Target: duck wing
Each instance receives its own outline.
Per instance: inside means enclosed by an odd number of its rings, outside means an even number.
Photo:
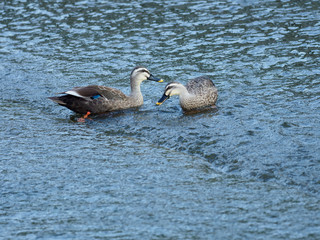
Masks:
[[[127,95],[124,94],[124,93],[117,89],[103,86],[96,86],[100,89],[96,90],[98,91],[100,95],[109,100],[123,100],[127,99]]]
[[[201,76],[191,80],[187,83],[186,87],[189,92],[193,94],[203,94],[211,89],[215,88],[215,86],[211,79],[207,76]]]
[[[107,100],[122,100],[128,97],[123,93],[120,90],[108,87],[95,85],[88,85],[90,86],[82,87],[76,87],[71,90],[62,93],[62,94],[66,94],[81,98],[88,100],[91,100],[98,99],[101,97],[105,98]]]
[[[116,110],[118,105],[122,102],[126,102],[128,97],[123,93],[119,90],[103,86],[94,85],[90,85],[85,87],[76,87],[70,90],[59,94],[66,94],[61,96],[55,97],[48,97],[53,101],[75,112],[84,114],[88,112],[88,111],[94,114],[101,113],[109,111]]]

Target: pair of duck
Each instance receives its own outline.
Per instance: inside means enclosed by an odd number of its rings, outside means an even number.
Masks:
[[[130,95],[126,95],[119,90],[105,86],[91,85],[84,87],[77,87],[59,94],[65,94],[57,97],[48,97],[53,101],[77,113],[85,114],[84,118],[87,118],[91,114],[100,114],[112,111],[121,110],[141,106],[143,103],[143,97],[140,89],[140,85],[143,81],[148,80],[159,82],[163,82],[163,80],[153,76],[145,67],[137,66],[132,70],[130,77],[131,91]],[[161,105],[167,99],[174,95],[179,95],[180,99],[180,105],[184,111],[189,111],[214,106],[216,102],[218,94],[216,87],[210,79],[206,76],[202,76],[191,80],[185,86],[177,82],[172,82],[166,85],[165,90],[163,95],[157,103],[157,105]]]

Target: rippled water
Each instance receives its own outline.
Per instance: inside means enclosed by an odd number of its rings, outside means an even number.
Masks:
[[[0,3],[1,154],[0,177],[0,238],[5,239],[320,239],[320,122],[319,118],[320,110],[320,2],[279,0],[257,1],[246,0],[230,1],[151,1],[49,1],[40,4],[13,0]],[[116,87],[128,93],[129,72],[137,65],[144,65],[155,75],[170,81],[186,83],[188,79],[202,75],[211,75],[219,91],[218,110],[194,114],[184,114],[178,104],[178,99],[173,97],[158,108],[155,103],[162,94],[165,84],[145,82],[141,85],[146,103],[141,108],[94,117],[85,123],[77,123],[77,115],[49,101],[47,97],[76,86],[98,84]]]

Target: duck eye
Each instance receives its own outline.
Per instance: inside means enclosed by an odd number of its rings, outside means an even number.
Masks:
[[[171,92],[173,91],[168,91],[168,89],[165,93],[165,95],[169,98],[171,96]]]
[[[171,88],[172,90],[172,86],[167,86],[166,91],[170,90]]]

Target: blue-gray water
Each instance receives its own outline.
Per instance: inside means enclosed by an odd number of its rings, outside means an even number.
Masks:
[[[320,4],[319,0],[303,1],[286,0],[182,1],[48,1],[44,3],[13,0],[0,2],[0,95],[1,151],[0,174],[0,239],[320,239]],[[78,115],[49,101],[47,97],[76,86],[95,84],[111,86],[128,93],[130,71],[137,65],[144,65],[155,75],[169,81],[186,83],[188,79],[206,74],[211,76],[219,91],[218,110],[194,114],[184,114],[178,104],[178,98],[173,97],[158,107],[154,105],[163,92],[165,83],[144,82],[141,87],[146,102],[141,108],[95,117],[85,123],[77,123]]]

